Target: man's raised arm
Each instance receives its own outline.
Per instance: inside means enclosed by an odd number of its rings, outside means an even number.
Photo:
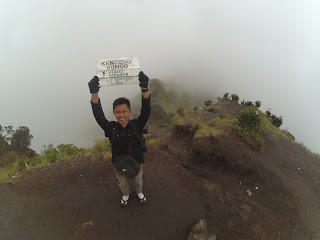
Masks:
[[[91,95],[91,100],[92,110],[95,118],[97,122],[104,131],[107,131],[110,122],[106,119],[101,106],[98,94],[99,90],[99,79],[97,76],[93,76],[95,77],[88,83]]]
[[[139,74],[139,82],[140,82],[139,86],[141,87],[142,95],[142,100],[141,111],[140,115],[137,119],[137,122],[140,128],[143,129],[148,120],[151,110],[150,94],[148,89],[148,85],[149,79],[142,71]]]
[[[139,85],[141,88],[142,93],[142,97],[146,99],[149,98],[150,94],[148,89],[148,85],[149,79],[141,70],[139,73],[139,83],[140,81]]]
[[[91,102],[97,104],[99,103],[99,98],[98,94],[100,86],[99,88],[99,78],[96,76],[94,76],[94,77],[88,84],[90,91],[91,95],[92,93]]]

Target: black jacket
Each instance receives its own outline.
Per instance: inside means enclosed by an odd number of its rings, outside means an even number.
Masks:
[[[140,116],[136,119],[131,120],[125,128],[124,128],[115,121],[108,121],[105,117],[100,102],[97,104],[91,102],[93,113],[95,118],[97,122],[104,131],[105,132],[105,136],[109,138],[110,142],[111,142],[112,133],[116,127],[118,133],[124,133],[124,135],[132,134],[133,128],[132,130],[131,124],[134,124],[134,128],[139,131],[143,131],[142,130],[147,122],[150,114],[151,108],[150,97],[146,99],[142,97],[142,104]],[[129,154],[129,148],[128,137],[124,136],[120,136],[119,140],[115,141],[113,148],[112,155],[113,158],[119,155],[124,154]],[[143,154],[141,144],[136,137],[132,137],[132,152],[131,154],[136,160],[140,164],[144,162]]]

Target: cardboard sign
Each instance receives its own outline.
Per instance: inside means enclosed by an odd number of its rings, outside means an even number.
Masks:
[[[102,59],[97,59],[97,76],[99,79],[99,86],[112,86],[117,85],[138,84],[139,82],[138,75],[140,71],[140,67],[138,58],[134,57],[120,57],[122,58]]]

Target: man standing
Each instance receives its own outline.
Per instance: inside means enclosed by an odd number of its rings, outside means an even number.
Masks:
[[[131,120],[129,118],[132,112],[129,100],[123,97],[116,99],[113,103],[113,113],[117,121],[108,121],[105,117],[103,112],[98,94],[99,90],[99,78],[96,76],[88,83],[91,95],[91,103],[94,116],[97,122],[104,131],[106,137],[109,137],[112,149],[112,162],[115,158],[125,154],[128,154],[134,158],[140,165],[140,170],[134,180],[136,193],[142,205],[146,205],[147,201],[146,197],[142,192],[142,186],[143,182],[142,178],[143,172],[143,164],[144,160],[143,155],[143,146],[136,133],[141,133],[148,120],[151,111],[150,96],[148,86],[149,79],[143,72],[139,72],[139,80],[142,93],[142,104],[140,116],[137,119]],[[118,180],[119,186],[123,194],[120,203],[121,207],[127,207],[130,192],[127,178],[122,175],[115,169],[115,173]]]

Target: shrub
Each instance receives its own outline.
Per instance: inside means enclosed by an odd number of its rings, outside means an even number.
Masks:
[[[33,167],[41,165],[45,162],[47,162],[45,156],[43,155],[39,155],[41,156],[37,156],[28,160],[28,162],[29,166]]]
[[[249,107],[251,108],[247,108],[240,112],[237,116],[236,122],[233,124],[232,129],[243,139],[250,145],[255,148],[259,150],[261,150],[265,147],[263,141],[260,136],[261,126],[262,119],[258,112],[257,112],[255,108]]]
[[[226,101],[230,100],[229,93],[225,93],[222,98],[220,97],[217,98],[217,101],[220,102]]]
[[[95,155],[102,154],[106,156],[110,155],[111,151],[111,144],[109,140],[107,139],[102,139],[104,140],[97,141],[93,148],[90,151],[91,154]]]
[[[271,115],[272,124],[276,126],[276,127],[280,127],[282,124],[283,123],[282,116],[278,117],[274,115]]]
[[[72,144],[61,144],[57,146],[58,151],[62,154],[64,154],[68,155],[68,156],[77,154],[82,152],[83,154],[84,150],[85,149],[79,148],[78,148]]]
[[[270,118],[271,117],[271,113],[268,109],[266,112],[267,117]]]
[[[239,96],[237,94],[233,94],[231,95],[232,101],[238,102],[239,100]]]
[[[204,102],[205,106],[208,107],[214,102],[211,100],[207,100],[205,101]]]
[[[282,116],[278,117],[270,112],[269,110],[269,108],[266,112],[267,117],[269,118],[271,122],[274,126],[279,127],[282,125],[283,121]]]
[[[261,105],[261,101],[255,101],[255,107],[259,108]]]
[[[45,151],[44,154],[44,161],[49,163],[53,163],[56,162],[57,158],[57,155],[58,151],[54,148],[55,149],[50,149]]]
[[[185,114],[184,113],[184,108],[183,107],[179,107],[177,110],[177,113],[181,115]]]
[[[247,103],[246,101],[244,105],[250,107],[254,106],[252,102],[251,101],[247,101]]]
[[[252,108],[247,108],[240,112],[240,113],[237,117],[237,121],[241,127],[245,130],[252,132],[256,132],[260,131],[261,119],[261,118],[256,109]]]
[[[183,117],[187,114],[191,112],[191,110],[187,107],[179,107],[176,112],[182,117]]]

